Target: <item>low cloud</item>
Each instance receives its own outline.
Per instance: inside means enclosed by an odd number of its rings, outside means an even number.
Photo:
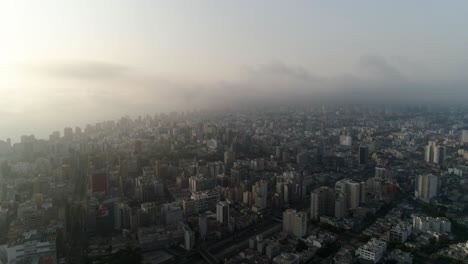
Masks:
[[[94,61],[67,61],[63,62],[50,62],[39,65],[29,66],[34,71],[52,78],[68,79],[73,80],[104,80],[113,79],[124,76],[128,72],[129,68],[124,65],[106,62]]]
[[[305,68],[278,61],[241,68],[239,79],[201,82],[187,81],[183,78],[166,77],[155,74],[143,74],[127,66],[105,62],[76,62],[44,64],[34,70],[48,77],[49,82],[32,81],[33,88],[23,88],[24,92],[14,95],[16,101],[9,103],[22,111],[15,111],[15,117],[1,113],[4,109],[0,109],[0,116],[3,120],[10,119],[12,128],[18,119],[26,120],[30,123],[39,122],[50,124],[48,131],[60,128],[66,125],[70,126],[112,118],[117,118],[123,115],[151,114],[162,111],[220,108],[232,108],[248,105],[328,103],[326,102],[362,103],[464,103],[468,97],[468,80],[462,76],[454,80],[437,79],[434,75],[427,78],[416,77],[403,71],[397,66],[380,55],[364,55],[357,63],[356,73],[331,77],[322,77]]]

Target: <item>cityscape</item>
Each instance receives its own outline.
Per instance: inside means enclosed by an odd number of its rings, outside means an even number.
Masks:
[[[288,106],[219,111],[174,112],[111,120],[51,133],[48,140],[36,139],[34,135],[22,136],[20,142],[0,141],[2,187],[1,192],[1,262],[7,263],[331,263],[465,263],[468,257],[468,206],[466,194],[468,169],[468,113],[465,107],[348,105],[323,105],[319,106]]]
[[[468,264],[468,1],[409,1],[257,0],[253,1],[187,0],[1,0],[0,5],[0,264]]]

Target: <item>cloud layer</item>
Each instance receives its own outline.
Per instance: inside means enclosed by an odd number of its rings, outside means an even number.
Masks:
[[[321,77],[301,66],[292,66],[280,61],[246,67],[241,70],[240,77],[234,80],[199,82],[188,81],[183,78],[168,77],[140,72],[132,67],[113,63],[73,61],[57,63],[46,63],[27,68],[29,73],[24,75],[31,81],[9,100],[17,109],[14,113],[6,109],[1,109],[0,114],[4,123],[13,130],[24,125],[17,120],[23,120],[32,124],[43,123],[41,134],[45,135],[53,129],[127,115],[148,114],[165,111],[235,107],[248,104],[253,105],[261,104],[334,102],[357,103],[464,103],[468,97],[468,81],[464,78],[449,80],[440,80],[429,76],[425,79],[406,74],[383,57],[375,55],[367,55],[360,58],[357,65],[358,73],[328,77]]]

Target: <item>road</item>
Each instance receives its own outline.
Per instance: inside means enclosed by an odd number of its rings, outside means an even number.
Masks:
[[[242,249],[248,248],[249,244],[249,239],[252,235],[250,233],[250,236],[246,237],[239,242],[224,249],[219,252],[217,252],[214,254],[217,258],[222,260],[227,256]],[[267,238],[281,231],[282,229],[282,223],[277,223],[272,227],[268,229],[263,232],[256,234],[260,234],[265,238]]]

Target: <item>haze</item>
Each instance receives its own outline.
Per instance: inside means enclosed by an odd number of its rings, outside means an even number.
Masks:
[[[463,103],[467,99],[468,33],[468,2],[464,1],[266,1],[85,1],[15,1],[1,1],[0,9],[0,138],[10,137],[17,138],[22,134],[34,134],[40,137],[48,135],[52,130],[125,115],[150,114],[160,111],[185,110],[236,105],[245,102],[277,102],[301,99],[318,101],[442,103]]]

